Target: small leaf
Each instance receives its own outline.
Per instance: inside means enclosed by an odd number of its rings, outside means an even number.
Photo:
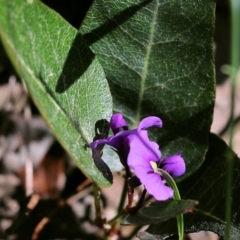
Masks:
[[[39,110],[61,144],[65,148],[77,165],[87,176],[91,178],[101,186],[109,186],[109,182],[102,176],[102,174],[95,166],[92,159],[90,150],[84,150],[85,144],[92,142],[94,135],[94,126],[97,121],[101,119],[110,119],[112,112],[112,101],[107,82],[102,68],[92,51],[86,45],[78,31],[65,21],[57,14],[39,1],[16,0],[12,1],[6,0],[0,0],[0,35],[7,52],[20,76],[25,82],[32,97]]]
[[[122,220],[121,224],[124,225],[128,225],[133,224],[142,225],[155,224],[169,219],[174,217],[191,209],[197,204],[197,202],[192,200],[169,200],[171,201],[157,202],[152,204],[148,206],[142,208],[136,213],[126,215]]]

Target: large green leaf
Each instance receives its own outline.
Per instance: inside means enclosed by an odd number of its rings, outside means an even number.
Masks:
[[[94,126],[97,120],[105,118],[109,120],[112,112],[112,101],[107,82],[102,68],[95,56],[82,39],[77,30],[72,27],[57,14],[48,8],[39,1],[31,0],[0,0],[0,33],[1,39],[9,55],[19,74],[26,84],[33,98],[41,113],[58,139],[84,173],[95,181],[100,185],[105,186],[110,185],[107,181],[97,169],[92,160],[90,150],[85,150],[83,145],[92,141],[94,134]]]
[[[184,215],[185,225],[185,232],[195,232],[203,230],[207,230],[215,232],[220,236],[224,236],[226,221],[225,223],[226,196],[227,192],[226,189],[227,169],[227,162],[229,161],[229,157],[233,156],[234,160],[232,204],[232,221],[230,230],[231,234],[230,239],[240,239],[240,207],[239,203],[240,189],[240,176],[239,172],[240,166],[240,160],[226,144],[225,142],[215,135],[210,134],[209,140],[210,144],[205,160],[201,167],[191,176],[183,181],[179,185],[179,190],[183,198],[194,198],[198,200],[199,204],[196,208],[193,214]],[[161,224],[161,229],[159,226],[151,227],[151,232],[158,233],[172,233],[177,231],[174,222],[168,222]]]
[[[157,130],[153,136],[157,137],[164,155],[171,155],[181,150],[187,163],[187,172],[185,176],[189,175],[199,167],[204,158],[208,145],[208,135],[212,119],[215,92],[214,85],[213,56],[212,50],[213,42],[212,37],[213,33],[215,0],[181,0],[135,0],[131,1],[97,0],[93,5],[80,31],[84,34],[83,37],[101,62],[108,80],[114,103],[114,111],[123,113],[132,127],[136,127],[141,118],[150,115],[157,115],[162,119],[164,125],[162,130]]]

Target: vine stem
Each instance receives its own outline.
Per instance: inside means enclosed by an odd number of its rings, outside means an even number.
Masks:
[[[181,197],[176,184],[174,180],[167,172],[162,169],[157,169],[157,172],[165,179],[168,184],[174,191],[174,197],[172,197],[176,200],[181,200]],[[183,214],[179,214],[181,215],[176,216],[177,221],[177,225],[178,229],[179,240],[183,240],[184,238],[184,225]]]

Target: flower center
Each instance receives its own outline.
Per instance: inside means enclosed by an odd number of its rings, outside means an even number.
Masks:
[[[153,161],[150,161],[150,163],[154,171],[154,173],[157,169],[157,163]]]

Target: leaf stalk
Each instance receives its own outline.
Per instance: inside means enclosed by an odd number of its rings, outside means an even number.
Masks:
[[[174,194],[173,198],[176,200],[181,200],[181,198],[180,194],[178,190],[178,188],[173,178],[167,172],[162,169],[158,169],[158,171],[163,177],[167,182],[170,187],[174,190]],[[178,214],[180,215],[176,216],[177,221],[177,225],[178,229],[179,240],[183,240],[184,238],[184,225],[183,214]]]

